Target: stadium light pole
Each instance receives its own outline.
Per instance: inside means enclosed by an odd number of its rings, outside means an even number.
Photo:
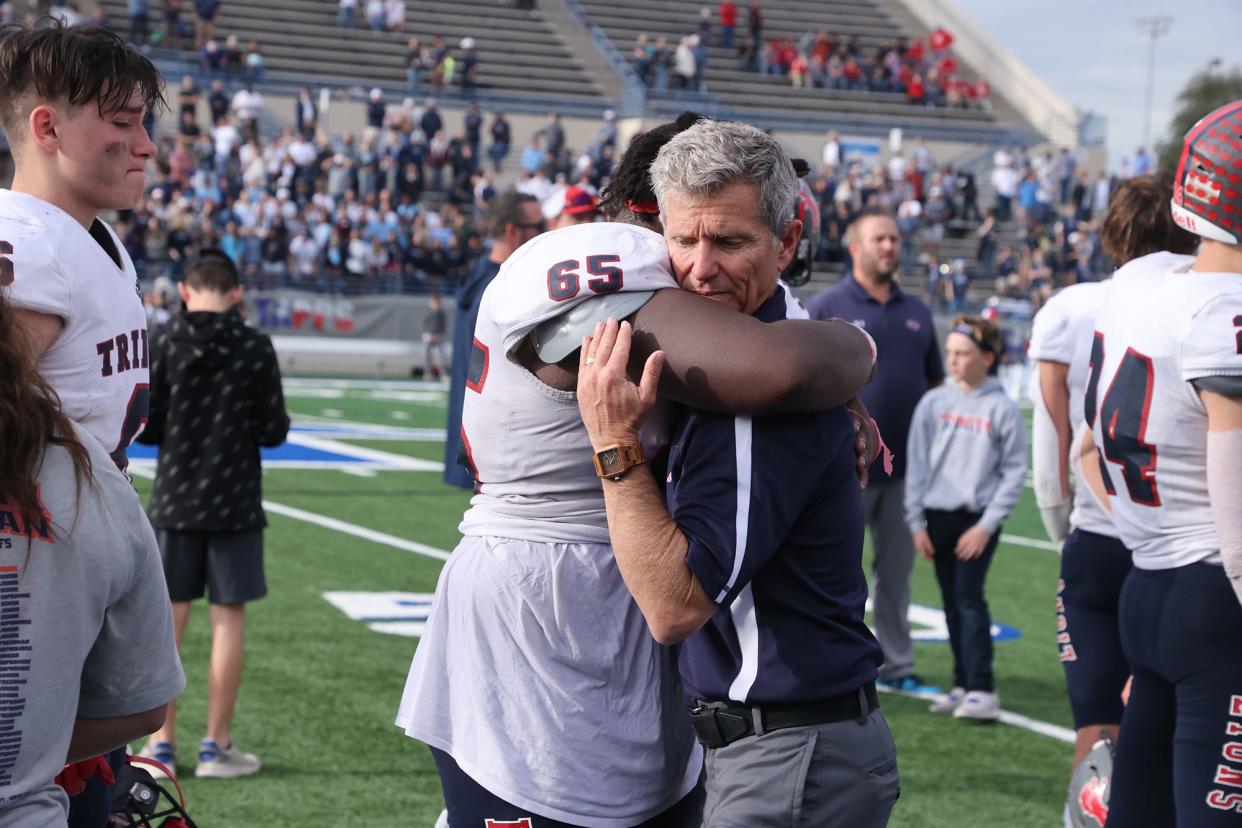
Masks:
[[[1168,33],[1173,22],[1173,18],[1169,16],[1151,16],[1137,19],[1137,23],[1142,34],[1148,38],[1149,42],[1142,145],[1146,149],[1149,145],[1152,109],[1156,44],[1158,38]]]

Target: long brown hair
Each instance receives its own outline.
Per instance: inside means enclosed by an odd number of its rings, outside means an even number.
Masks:
[[[1101,243],[1105,251],[1118,267],[1136,258],[1160,251],[1193,255],[1200,239],[1177,225],[1173,220],[1170,204],[1172,197],[1172,178],[1166,173],[1133,177],[1121,183],[1112,198],[1101,227]]]
[[[5,502],[15,510],[28,536],[45,518],[39,495],[37,479],[45,449],[50,442],[63,446],[74,464],[76,485],[80,491],[82,481],[92,479],[88,451],[77,438],[69,420],[61,410],[59,397],[37,370],[28,339],[16,323],[15,314],[6,297],[0,291],[0,502]],[[0,287],[5,279],[0,273]]]

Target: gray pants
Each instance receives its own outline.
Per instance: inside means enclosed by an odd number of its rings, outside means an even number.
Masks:
[[[914,649],[910,634],[908,615],[911,593],[911,577],[915,554],[911,535],[904,518],[904,478],[878,480],[873,477],[864,493],[866,517],[871,532],[873,552],[872,578],[873,618],[876,635],[886,660],[879,672],[882,679],[900,679],[913,673]]]
[[[725,747],[706,750],[706,798],[703,828],[791,828],[881,828],[886,825],[900,790],[895,745],[882,713],[875,709],[864,723],[854,720],[771,731],[759,736],[750,736]]]

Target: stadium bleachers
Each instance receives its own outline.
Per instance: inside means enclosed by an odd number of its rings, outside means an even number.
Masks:
[[[933,107],[910,103],[904,94],[803,88],[793,88],[788,78],[738,69],[735,51],[709,46],[704,93],[647,91],[653,110],[672,113],[693,104],[710,109],[713,102],[736,117],[764,121],[776,128],[817,127],[830,120],[835,125],[876,134],[896,124],[926,135],[995,142],[1006,127],[998,124],[992,113],[981,109]],[[857,36],[864,48],[910,36],[874,0],[781,0],[763,3],[763,37],[797,40],[809,31],[825,30],[835,38]],[[609,0],[578,0],[590,23],[600,26],[622,54],[629,55],[639,35],[667,36],[672,47],[682,35],[697,32],[702,0],[633,0],[622,7]],[[736,43],[746,36],[746,4],[740,3]],[[713,15],[713,31],[718,33],[718,21]]]
[[[428,45],[434,35],[441,35],[455,51],[462,37],[474,37],[479,55],[478,88],[479,98],[541,97],[595,104],[604,93],[545,18],[490,0],[419,0],[408,5],[405,33],[373,32],[360,17],[354,29],[336,26],[337,0],[267,0],[263,4],[225,0],[217,20],[217,40],[236,33],[243,46],[251,39],[259,41],[270,79],[344,86],[379,86],[402,90],[406,81],[404,63],[407,39],[415,36]],[[119,30],[126,30],[128,18],[125,0],[103,0],[102,4]],[[193,12],[187,8],[182,17],[192,20]],[[425,83],[422,94],[435,93]],[[155,29],[163,24],[152,16]]]

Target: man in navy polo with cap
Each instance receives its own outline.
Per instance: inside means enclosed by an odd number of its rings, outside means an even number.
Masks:
[[[663,495],[645,463],[637,430],[654,405],[664,354],[652,354],[636,387],[626,376],[632,329],[611,319],[584,341],[579,364],[578,399],[603,484],[612,547],[621,574],[657,642],[681,645],[679,665],[696,733],[706,749],[706,800],[702,824],[716,827],[805,824],[828,828],[877,828],[886,824],[899,791],[896,749],[877,702],[874,684],[883,653],[862,619],[868,589],[862,568],[863,504],[855,466],[856,427],[845,406],[811,414],[756,416],[716,415],[685,407],[674,412],[668,463],[656,473],[667,489]],[[650,173],[678,286],[769,323],[804,313],[777,276],[794,257],[802,222],[791,218],[798,185],[788,158],[775,141],[753,126],[704,120],[674,137],[661,149]]]
[[[865,329],[876,342],[878,356],[875,375],[859,396],[878,423],[885,443],[898,447],[890,477],[873,465],[864,498],[874,554],[872,569],[873,615],[875,630],[886,660],[880,670],[880,683],[906,692],[937,692],[914,674],[914,651],[908,618],[915,553],[911,535],[903,521],[905,461],[904,451],[915,407],[927,390],[944,382],[944,368],[931,315],[925,303],[905,293],[894,279],[899,266],[901,239],[897,225],[889,213],[877,209],[863,211],[849,227],[846,237],[853,264],[851,275],[808,300],[807,309],[813,319],[841,318]]]

